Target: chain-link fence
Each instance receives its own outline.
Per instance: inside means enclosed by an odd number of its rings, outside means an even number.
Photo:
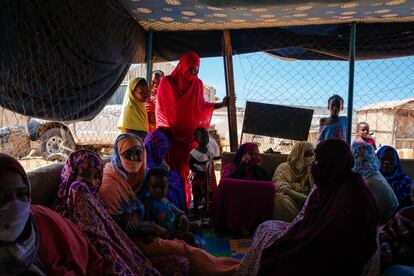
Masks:
[[[0,107],[0,151],[8,153],[18,158],[28,172],[29,171],[53,162],[65,160],[70,152],[82,148],[93,150],[104,155],[111,154],[114,142],[119,134],[118,127],[119,119],[123,106],[128,85],[131,80],[137,77],[146,77],[146,65],[132,65],[124,80],[102,111],[90,121],[50,121],[21,115],[6,108]],[[175,64],[171,63],[158,63],[153,66],[154,71],[161,71],[165,74],[169,74],[175,69]],[[205,84],[204,89],[205,99],[214,102],[216,99],[216,93],[215,88]],[[220,141],[219,137],[215,136],[216,132],[211,130],[213,137]]]
[[[314,59],[316,53],[325,60],[299,60],[282,58],[268,53],[256,53],[239,55],[235,57],[235,62],[241,69],[236,77],[237,100],[240,107],[244,107],[246,101],[250,101],[309,108],[314,110],[308,141],[317,143],[320,118],[329,116],[328,103],[328,98],[336,93],[344,99],[344,109],[340,114],[346,116],[347,112],[349,68],[349,61],[341,59],[349,50],[349,24],[347,33],[338,35],[338,41],[314,39],[312,35],[307,36],[306,48],[287,48],[275,53],[282,55],[290,52],[294,56],[306,59]],[[402,158],[413,158],[414,136],[414,56],[401,56],[414,51],[414,43],[402,43],[401,33],[387,31],[387,24],[381,27],[365,33],[363,37],[357,35],[356,48],[355,78],[353,108],[353,139],[355,138],[358,122],[368,122],[372,136],[376,141],[377,148],[381,145],[392,145],[398,149]],[[278,137],[268,137],[245,133],[242,136],[242,142],[252,141],[257,143],[262,151],[270,150],[285,153],[289,152],[295,141]],[[254,37],[249,32],[249,38],[253,47],[269,44],[269,50],[274,45],[286,39],[285,37],[272,37],[267,41]],[[405,35],[412,38],[413,34],[408,31]],[[328,56],[321,56],[321,53],[330,52]],[[291,45],[299,45],[295,41]],[[387,45],[386,51],[382,46]],[[257,121],[259,125],[265,123]],[[309,48],[318,50],[309,51]]]
[[[327,99],[334,94],[340,95],[344,100],[343,116],[347,113],[349,65],[346,57],[349,50],[349,25],[345,25],[335,38],[322,40],[311,34],[306,37],[306,47],[303,46],[303,39],[296,42],[290,38],[293,46],[277,51],[271,51],[275,44],[286,44],[284,36],[254,37],[246,30],[246,38],[251,41],[251,47],[244,52],[253,52],[258,48],[269,48],[269,53],[260,52],[236,55],[234,59],[236,91],[237,97],[239,138],[242,127],[245,103],[249,101],[314,109],[308,140],[316,143],[318,138],[319,120],[329,115]],[[377,145],[392,145],[399,149],[402,158],[413,158],[414,140],[414,57],[407,54],[414,51],[413,43],[401,43],[401,33],[384,32],[388,25],[383,26],[357,37],[357,50],[356,54],[353,128],[356,132],[356,122],[367,122]],[[70,152],[79,148],[89,148],[108,155],[118,134],[117,126],[128,82],[133,78],[146,75],[145,65],[133,65],[122,83],[107,105],[96,117],[89,121],[49,121],[23,116],[0,106],[0,150],[18,157],[28,171],[63,158]],[[295,141],[285,138],[243,133],[241,142],[250,141],[258,143],[261,151],[271,150],[288,154]],[[162,70],[167,76],[176,67],[173,63],[154,64],[153,70]],[[210,101],[216,100],[216,91],[212,86],[204,85],[205,98]],[[217,121],[227,124],[226,111],[215,112]],[[218,126],[217,140],[223,139],[229,132]],[[403,39],[414,41],[412,33],[408,32]],[[286,128],[296,127],[286,124]],[[49,111],[43,109],[44,115]],[[289,55],[296,58],[288,59]]]

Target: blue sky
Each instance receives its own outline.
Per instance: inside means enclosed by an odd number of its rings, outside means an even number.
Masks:
[[[246,100],[287,105],[320,106],[325,106],[327,98],[333,94],[339,94],[347,101],[349,63],[341,61],[291,61],[281,60],[263,53],[244,54],[233,57],[237,102],[237,106],[243,106]],[[359,108],[376,102],[402,99],[414,97],[414,57],[405,57],[384,60],[360,61],[356,62],[355,81],[355,92],[354,107]],[[225,94],[225,83],[222,57],[216,58],[202,58],[201,63],[199,77],[208,84],[216,88],[218,97],[222,98]]]

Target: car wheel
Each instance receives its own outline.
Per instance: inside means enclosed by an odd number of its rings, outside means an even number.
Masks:
[[[50,155],[55,155],[60,153],[68,155],[76,148],[72,137],[69,132],[62,128],[53,128],[44,132],[40,139],[41,149],[41,155],[47,160]]]

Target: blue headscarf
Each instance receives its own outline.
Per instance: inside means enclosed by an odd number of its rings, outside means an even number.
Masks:
[[[389,146],[384,146],[379,149],[377,153],[378,159],[382,160],[381,159],[385,151],[390,150],[394,157],[394,168],[395,168],[393,172],[387,174],[383,172],[381,172],[391,186],[399,201],[401,203],[407,199],[410,195],[410,191],[412,183],[411,178],[404,174],[397,151],[393,147]]]
[[[129,133],[125,133],[118,136],[114,144],[114,149],[113,154],[111,160],[111,162],[114,168],[126,179],[128,179],[128,175],[125,169],[123,168],[118,150],[118,145],[119,141],[120,141],[127,138],[135,138],[142,142],[142,140],[135,134]],[[144,144],[143,147],[144,149]]]
[[[352,152],[355,160],[354,165],[353,171],[361,175],[365,179],[366,179],[378,173],[380,169],[380,164],[379,160],[375,154],[374,148],[370,144],[363,142],[354,142],[352,145]]]

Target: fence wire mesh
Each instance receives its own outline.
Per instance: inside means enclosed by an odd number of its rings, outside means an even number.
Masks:
[[[375,46],[370,48],[360,44],[380,41],[389,45],[386,55],[392,56],[404,51],[408,52],[413,50],[413,45],[407,46],[407,49],[402,49],[395,37],[382,36],[382,29],[377,29],[362,41],[357,42],[357,49],[364,49],[356,53],[354,94],[353,105],[353,139],[355,138],[358,122],[365,122],[369,124],[372,137],[376,140],[377,147],[381,145],[391,145],[397,148],[402,158],[413,158],[414,136],[414,56],[408,56],[384,59],[366,60],[357,60],[362,57],[369,55],[384,54],[375,52]],[[344,100],[344,108],[340,115],[347,115],[349,72],[349,61],[321,60],[294,60],[282,59],[263,52],[235,56],[235,63],[241,67],[241,77],[236,77],[237,100],[243,114],[246,101],[250,101],[307,108],[314,110],[308,141],[317,144],[320,118],[329,116],[328,103],[328,98],[335,94],[340,95]],[[258,144],[261,151],[271,150],[288,154],[296,141],[283,138],[275,137],[258,136],[253,133],[243,133],[241,142],[254,142]],[[275,44],[274,37],[268,41],[258,40],[249,33],[249,38],[254,47],[268,43],[270,47]],[[349,52],[349,39],[344,41],[343,45],[330,45],[340,51]],[[311,41],[307,44],[318,48],[321,42]],[[242,119],[239,119],[240,127],[242,126]],[[257,124],[266,124],[257,120]],[[279,37],[281,41],[285,38]]]
[[[262,52],[234,56],[236,90],[238,111],[238,129],[242,142],[251,141],[259,144],[261,152],[272,148],[272,151],[288,153],[296,141],[284,138],[260,136],[254,133],[241,133],[245,103],[249,101],[308,108],[314,110],[308,140],[316,144],[318,137],[319,119],[329,115],[327,99],[334,94],[340,95],[344,100],[345,105],[342,114],[346,116],[348,95],[349,62],[345,60],[338,61],[332,60],[294,60],[282,59]],[[146,69],[144,65],[132,66],[125,79],[104,109],[92,121],[55,122],[26,117],[12,111],[12,106],[0,106],[0,151],[9,153],[18,158],[29,171],[54,161],[63,159],[62,155],[79,148],[87,148],[109,154],[118,132],[117,127],[128,82],[135,77],[145,77]],[[355,83],[353,119],[353,131],[356,131],[356,122],[367,122],[377,145],[392,145],[398,149],[402,158],[413,158],[414,140],[414,55],[393,58],[372,60],[357,60],[355,66]],[[388,57],[398,53],[393,51],[393,44],[399,42],[391,37],[382,37],[382,32],[380,28],[358,43],[356,56],[365,56],[364,51],[376,52],[374,48],[361,47],[364,42],[381,41],[389,44]],[[252,40],[250,52],[260,48],[271,48],[277,38],[282,41],[284,37],[272,37],[267,41],[246,32],[246,39]],[[349,48],[349,39],[344,39],[329,46],[337,50],[347,52]],[[154,64],[153,70],[162,70],[167,76],[174,68],[172,63]],[[210,101],[216,100],[214,87],[204,86],[205,98]],[[322,42],[310,39],[307,44],[317,46]],[[227,133],[222,133],[217,133],[221,140],[227,139]],[[16,94],[16,102],[28,101]],[[34,74],[34,79],[41,80],[40,76]],[[65,95],[61,95],[62,102],[66,102]],[[49,110],[39,110],[46,115]],[[76,100],[69,103],[76,104]]]

